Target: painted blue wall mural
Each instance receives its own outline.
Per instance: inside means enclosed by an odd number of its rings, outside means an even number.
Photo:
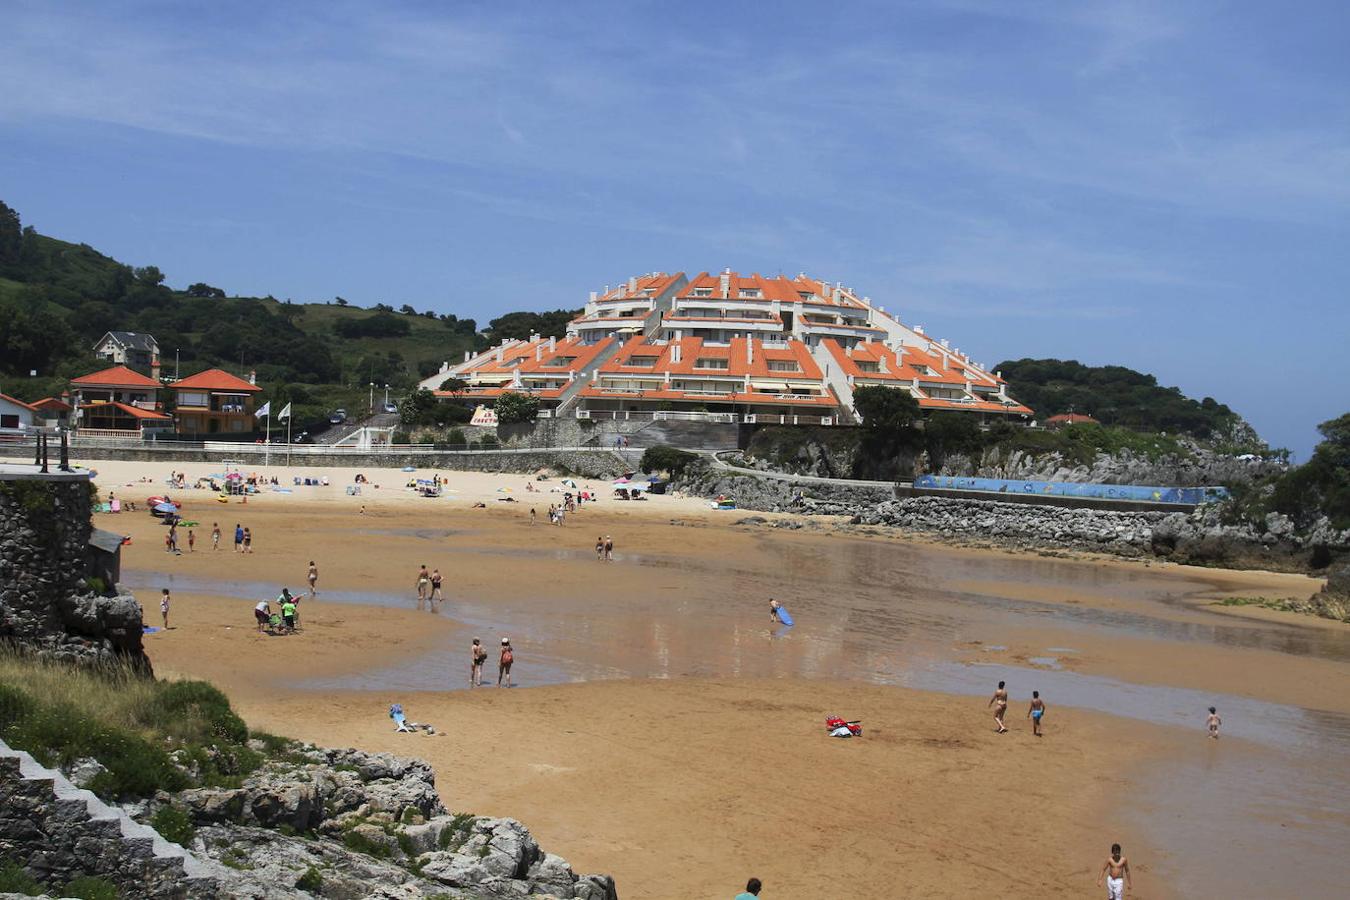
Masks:
[[[1193,505],[1228,497],[1228,489],[1221,487],[1174,487],[1010,480],[1003,479],[923,475],[914,479],[915,488],[937,488],[1011,494],[1039,495],[1186,504]]]

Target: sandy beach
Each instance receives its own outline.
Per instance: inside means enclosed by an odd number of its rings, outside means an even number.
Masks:
[[[1200,884],[1271,888],[1245,896],[1329,896],[1339,872],[1337,844],[1350,835],[1350,776],[1335,767],[1350,736],[1350,628],[1266,610],[1258,618],[1210,605],[1220,596],[1285,596],[1315,590],[1315,579],[1095,559],[1069,560],[941,547],[928,542],[835,533],[828,522],[796,533],[735,524],[744,514],[711,511],[701,499],[659,496],[637,503],[604,499],[551,528],[545,516],[557,478],[526,492],[527,476],[448,472],[446,496],[425,500],[403,489],[410,473],[371,470],[361,496],[345,494],[355,469],[272,470],[287,489],[220,504],[209,491],[172,491],[197,534],[196,553],[165,554],[162,526],[145,513],[99,514],[95,524],[127,534],[122,576],[150,612],[160,586],[173,590],[172,629],[146,637],[159,675],[209,678],[227,691],[252,726],[318,742],[426,757],[453,811],[515,816],[530,826],[542,844],[584,870],[614,872],[623,898],[729,897],[754,873],[774,899],[837,896],[1085,896],[1108,844],[1120,840],[1136,865],[1136,897],[1190,896]],[[320,566],[319,598],[301,602],[302,633],[270,638],[254,631],[250,607],[286,585],[299,592],[311,558]],[[517,651],[517,690],[467,690],[469,638],[479,636],[492,647],[509,634]],[[96,461],[100,491],[140,502],[163,491],[170,466]],[[445,574],[447,599],[436,615],[416,611],[413,584],[421,563]],[[1011,734],[995,735],[985,700],[999,678],[1012,689]],[[396,700],[440,735],[394,735],[384,711]],[[828,739],[822,721],[831,712],[864,720],[863,740]],[[1033,686],[1047,697],[1046,737],[1035,740],[1024,717]],[[1228,714],[1222,742],[1202,737],[1203,707],[1214,701]],[[1288,869],[1283,882],[1238,846],[1271,847]],[[771,627],[767,597],[782,598],[799,623],[791,630]],[[230,537],[237,521],[253,530],[253,554],[234,554]],[[594,541],[612,534],[616,560],[597,561]],[[294,475],[328,476],[329,486],[293,486]],[[220,466],[183,464],[190,481]],[[222,550],[210,551],[211,522],[223,530]]]

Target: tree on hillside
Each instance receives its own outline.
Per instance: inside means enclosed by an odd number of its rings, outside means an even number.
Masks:
[[[226,292],[222,289],[214,287],[202,282],[191,284],[186,291],[189,296],[203,298],[226,298]]]
[[[143,284],[151,286],[156,286],[160,285],[164,282],[165,277],[161,271],[155,266],[146,266],[134,269],[134,274],[136,279]]]
[[[444,380],[439,387],[439,390],[450,393],[456,396],[463,394],[468,386],[468,382],[460,377],[453,376]]]
[[[1271,499],[1272,508],[1291,517],[1302,527],[1312,526],[1320,516],[1327,516],[1335,528],[1350,528],[1350,412],[1323,423],[1317,427],[1323,437],[1308,462],[1286,473],[1277,480]]]
[[[407,315],[417,315],[416,310],[409,304],[404,303],[400,308],[400,313]]]
[[[546,337],[563,337],[566,333],[567,324],[582,311],[560,309],[544,313],[528,312],[511,312],[490,321],[489,329],[494,342],[504,339],[515,339],[524,340],[535,334]]]
[[[340,296],[336,296],[334,301],[338,306],[342,306],[344,307],[348,305],[348,301],[344,298]]]
[[[16,266],[19,262],[22,248],[23,236],[20,217],[17,211],[0,202],[0,272],[7,271],[12,266]]]

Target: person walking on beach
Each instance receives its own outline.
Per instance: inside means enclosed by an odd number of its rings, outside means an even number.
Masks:
[[[1216,707],[1212,706],[1208,708],[1208,715],[1206,723],[1209,737],[1216,740],[1219,738],[1219,731],[1222,721],[1216,711]]]
[[[417,609],[420,611],[424,609],[430,588],[430,574],[424,563],[420,568],[417,578],[416,586],[417,596]]]
[[[242,552],[242,549],[244,541],[244,531],[241,525],[238,522],[236,525],[234,539],[234,552]]]
[[[758,878],[753,877],[748,880],[745,891],[737,895],[733,900],[757,900],[762,889],[762,881]]]
[[[997,733],[1006,733],[1007,729],[1004,724],[1003,719],[1006,713],[1008,705],[1008,695],[1004,681],[1000,681],[997,688],[989,702],[989,706],[994,706],[994,718],[997,725]]]
[[[604,542],[603,553],[605,561],[613,561],[613,541],[610,535],[606,535],[604,538]]]
[[[530,512],[530,523],[533,527],[537,522],[537,515],[535,507],[531,507]]]
[[[268,601],[264,600],[258,603],[255,607],[255,618],[257,625],[257,630],[260,634],[267,628],[270,623],[271,613]]]
[[[249,554],[252,552],[251,547],[252,534],[250,528],[246,527],[243,533],[243,552]]]
[[[167,588],[163,588],[160,607],[162,617],[163,627],[166,631],[168,628],[169,615],[170,607],[170,590]]]
[[[500,651],[499,660],[498,687],[502,687],[503,677],[505,680],[505,687],[511,688],[511,670],[513,662],[513,652],[509,638],[503,637],[501,641],[502,646]]]
[[[1036,736],[1042,736],[1041,727],[1041,723],[1043,715],[1046,709],[1046,705],[1040,696],[1038,691],[1033,691],[1033,698],[1029,706],[1028,717],[1032,719],[1033,723],[1033,734]]]
[[[1132,889],[1132,882],[1127,858],[1123,857],[1120,844],[1116,843],[1111,846],[1111,854],[1105,861],[1097,882],[1099,888],[1105,879],[1108,900],[1123,900],[1126,888]]]
[[[603,536],[597,536],[595,547],[596,556],[598,561],[603,560],[604,554],[604,540]]]
[[[474,637],[471,646],[471,677],[470,684],[471,688],[481,686],[482,680],[482,670],[487,658],[486,650],[478,637]]]
[[[213,522],[213,528],[211,534],[212,547],[213,551],[218,551],[221,532],[217,522]]]
[[[297,619],[297,606],[293,597],[291,597],[287,591],[283,594],[285,598],[281,604],[281,612],[283,621],[287,632],[294,633],[296,629]]]
[[[442,586],[442,576],[437,568],[434,568],[431,573],[430,580],[430,591],[431,609],[434,613],[437,608],[437,604],[443,601]]]
[[[309,596],[314,599],[317,595],[316,587],[318,578],[318,570],[315,561],[311,560],[309,564],[307,577],[309,586]]]
[[[188,533],[188,544],[190,553],[195,552],[195,535],[193,529],[189,528]]]

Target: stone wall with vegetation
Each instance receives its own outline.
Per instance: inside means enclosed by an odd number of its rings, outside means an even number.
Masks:
[[[0,481],[0,638],[46,656],[88,662],[129,661],[140,667],[149,668],[142,646],[141,609],[132,595],[104,596],[86,583],[92,488],[87,478],[22,478]]]

